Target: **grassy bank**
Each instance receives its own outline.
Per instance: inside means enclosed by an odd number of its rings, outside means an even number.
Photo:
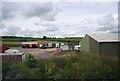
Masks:
[[[89,79],[118,79],[118,69],[119,71],[118,64],[118,59],[116,57],[104,56],[100,56],[102,57],[95,55],[82,53],[80,54],[79,52],[75,52],[71,54],[75,56],[73,56],[61,58],[62,57],[54,57],[50,59],[44,60],[39,60],[35,59],[32,55],[29,55],[29,56],[25,62],[23,64],[19,63],[3,63],[3,78],[6,79],[49,79],[50,81],[54,80],[57,81],[59,79],[78,79],[82,80]],[[64,53],[67,54],[67,53],[68,52]],[[69,55],[69,52],[68,53]]]

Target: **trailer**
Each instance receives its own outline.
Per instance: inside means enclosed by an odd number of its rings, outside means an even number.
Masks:
[[[78,45],[75,45],[74,48],[74,50],[79,51],[80,51],[80,47],[82,46]]]
[[[39,46],[38,42],[22,42],[22,48],[38,48],[39,47],[38,44]]]
[[[61,45],[60,48],[61,51],[74,51],[74,45]]]
[[[52,48],[53,47],[52,43],[48,43],[48,48]]]
[[[60,50],[63,51],[69,51],[69,49],[68,45],[62,45],[61,47],[60,45]]]
[[[65,45],[63,44],[65,43],[61,43],[61,46]]]
[[[56,48],[59,48],[60,47],[60,43],[56,43]]]

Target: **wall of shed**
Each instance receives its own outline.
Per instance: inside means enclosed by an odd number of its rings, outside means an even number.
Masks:
[[[89,37],[89,50],[90,48],[89,52],[93,54],[99,54],[99,43],[94,39],[93,38]]]
[[[80,50],[87,53],[89,52],[89,36],[87,34],[81,41],[81,46]]]
[[[5,61],[9,61],[7,62],[11,61],[18,62],[22,62],[22,55],[4,55],[6,56],[0,56],[1,57],[2,57],[2,61],[4,62]]]
[[[105,55],[118,56],[119,50],[118,46],[120,45],[120,41],[119,43],[117,42],[108,42],[104,43],[100,43],[100,53],[101,55]]]

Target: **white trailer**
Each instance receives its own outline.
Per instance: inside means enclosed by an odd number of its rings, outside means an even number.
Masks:
[[[56,48],[59,48],[60,47],[60,43],[56,43]]]
[[[79,51],[81,46],[80,45],[76,45],[75,47],[74,45],[74,50],[75,50]]]
[[[48,43],[48,47],[50,48],[54,47],[52,45],[52,43]]]
[[[65,46],[60,46],[61,51],[68,51],[69,50],[69,46],[67,45],[63,45]]]
[[[62,47],[64,44],[65,43],[61,43]]]

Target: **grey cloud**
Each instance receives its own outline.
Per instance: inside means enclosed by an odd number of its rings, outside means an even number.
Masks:
[[[15,13],[18,8],[17,5],[17,3],[4,2],[6,3],[2,3],[2,19],[8,19],[13,18],[16,14]]]
[[[52,24],[48,24],[48,28],[47,26],[46,31],[53,31],[51,32],[58,31],[59,30],[57,26]]]
[[[36,25],[41,25],[37,22],[33,23]]]
[[[50,37],[54,36],[58,36],[60,34],[60,30],[54,25],[51,24],[51,26],[50,24],[48,28],[47,26],[45,30],[37,29],[39,30],[33,30],[26,28],[27,29],[22,29],[22,27],[12,26],[7,26],[3,24],[2,31],[2,35],[5,36],[3,35],[12,36],[21,36],[34,37],[43,37],[45,35],[46,36],[50,36]]]
[[[56,15],[52,14],[54,15],[49,14],[51,15],[47,14],[49,15],[43,16],[42,15],[41,19],[49,21],[55,21],[55,17],[54,16]]]
[[[32,3],[27,6],[24,10],[24,11],[23,15],[27,18],[35,17],[39,17],[41,19],[49,21],[54,21],[55,20],[55,16],[56,16],[59,11],[60,13],[60,11],[57,5],[56,5],[51,2],[44,2],[42,3]]]
[[[68,36],[68,33],[62,32],[60,32],[62,31],[58,29],[57,26],[51,24],[51,26],[50,24],[48,28],[47,26],[45,30],[38,29],[40,30],[33,30],[29,29],[25,28],[27,29],[22,29],[22,27],[12,26],[8,26],[4,25],[3,29],[2,27],[2,33],[3,31],[2,36],[6,35],[7,36],[23,36],[27,37],[25,36],[30,37],[41,37],[45,36],[52,37],[63,37]]]
[[[109,25],[113,24],[115,20],[112,14],[107,14],[109,15],[106,15],[102,18],[98,19],[98,25]]]
[[[9,26],[3,25],[2,30],[2,35],[13,36],[29,36],[27,37],[33,36],[33,38],[36,34],[40,34],[40,31],[39,33],[35,31],[27,29],[22,29],[22,27],[13,26]]]
[[[34,3],[30,5],[29,5],[27,9],[25,11],[24,16],[29,17],[35,17],[33,16],[38,17],[40,17],[38,16],[44,15],[51,11],[52,11],[53,8],[51,7],[54,6],[50,3],[44,3],[46,4],[42,3]]]
[[[14,18],[14,16],[19,15],[17,14],[24,16],[26,18],[38,17],[43,20],[52,21],[56,20],[55,19],[55,17],[58,13],[59,12],[61,11],[59,7],[57,7],[59,6],[51,2],[42,2],[36,3],[38,2],[30,3],[24,3],[20,4],[22,3],[12,2],[5,2],[7,3],[2,3],[2,17],[3,19],[7,19]]]
[[[98,27],[97,31],[108,31],[112,32],[113,30],[117,29],[117,22],[116,24],[117,20],[116,21],[112,14],[107,14],[109,15],[106,15],[102,18],[98,19],[98,22],[97,22],[99,29]]]
[[[1,26],[2,16],[2,3],[0,3],[0,24]]]
[[[2,29],[2,35],[13,35],[11,36],[17,35],[18,32],[22,30],[21,29],[20,27],[12,26],[7,26],[3,25],[4,27]]]
[[[19,35],[24,36],[31,37],[35,36],[35,32],[37,32],[32,30],[26,29],[20,31],[19,32],[17,35],[18,35],[21,36]]]
[[[103,31],[112,30],[113,28],[114,27],[110,27],[106,26],[107,27],[102,27],[96,30],[99,31]]]

